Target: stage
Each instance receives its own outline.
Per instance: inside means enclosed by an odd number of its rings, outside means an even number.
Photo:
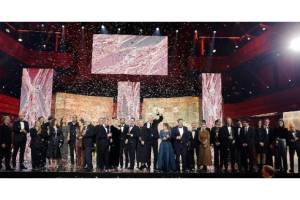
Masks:
[[[55,172],[51,171],[42,171],[44,172],[27,170],[25,171],[0,171],[0,178],[261,178],[261,173],[222,173],[198,172],[176,173],[146,172],[142,172],[138,170],[131,172],[126,171],[118,172],[87,172],[82,170],[66,171],[61,170]],[[285,174],[279,173],[275,175],[275,178],[300,178],[300,173],[287,173]]]

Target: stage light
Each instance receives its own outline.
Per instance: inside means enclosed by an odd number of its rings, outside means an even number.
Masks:
[[[18,41],[21,42],[23,41],[22,38],[18,38]]]
[[[10,33],[10,30],[7,28],[4,30],[8,33]]]
[[[294,51],[300,52],[300,37],[293,39],[290,44],[290,49]]]
[[[144,30],[141,29],[138,31],[142,32]]]
[[[105,29],[105,26],[103,25],[101,25],[101,29]]]
[[[176,34],[177,33],[180,31],[176,30]]]
[[[216,53],[216,49],[213,49],[213,53]]]
[[[46,44],[43,44],[43,48],[46,48]]]
[[[248,42],[250,40],[252,39],[249,37],[247,37]]]
[[[159,27],[158,28],[157,26],[156,31],[159,31]]]
[[[267,89],[271,88],[269,87],[271,86],[266,86]]]
[[[118,28],[118,31],[121,31],[121,28]]]
[[[62,25],[62,29],[63,28],[66,26]]]
[[[262,30],[265,31],[266,31],[266,27],[262,27]]]
[[[291,82],[291,79],[287,80],[290,82]]]
[[[216,31],[213,31],[214,34],[216,34]]]
[[[80,27],[83,29],[84,29],[84,26]]]
[[[44,24],[41,24],[41,27],[44,27]]]

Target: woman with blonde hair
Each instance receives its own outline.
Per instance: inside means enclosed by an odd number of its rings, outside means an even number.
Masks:
[[[30,141],[31,154],[32,170],[39,170],[42,168],[42,164],[43,158],[42,159],[43,141],[43,131],[41,122],[38,119],[35,123],[33,128],[31,128],[29,132],[30,132],[31,142]]]
[[[198,166],[203,166],[203,170],[206,171],[207,171],[207,166],[211,166],[212,165],[212,161],[210,145],[210,133],[207,129],[205,120],[202,120],[202,124],[199,135],[198,134],[198,139],[200,143],[199,148],[199,153]]]
[[[83,119],[80,119],[79,121],[79,125],[77,129],[76,140],[76,162],[77,168],[81,169],[84,168],[84,153],[83,142],[83,138],[86,132],[87,127]]]

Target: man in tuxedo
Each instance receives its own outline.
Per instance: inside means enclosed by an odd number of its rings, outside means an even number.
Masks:
[[[79,126],[77,119],[77,116],[75,115],[73,116],[72,117],[72,121],[68,123],[69,128],[70,132],[69,135],[70,133],[69,142],[68,140],[69,145],[70,155],[71,165],[74,165],[75,161],[74,156],[76,144],[76,138],[77,130]]]
[[[240,121],[239,119],[236,123],[235,134],[236,132],[236,145],[237,143],[236,148],[236,162],[238,166],[239,171],[243,170],[242,169],[242,160],[241,155],[242,157],[241,153],[242,153],[241,145],[239,145],[239,140],[241,135],[242,129],[243,127],[241,119]]]
[[[94,136],[95,138],[94,125],[93,127],[92,123],[88,123],[86,131],[83,137],[84,151],[85,156],[85,160],[86,168],[84,168],[88,171],[92,171],[93,167],[92,160],[92,151],[94,144]]]
[[[123,168],[123,164],[124,164],[123,160],[125,155],[125,168],[128,168],[129,159],[128,152],[127,144],[125,143],[127,132],[128,134],[129,127],[126,123],[125,125],[125,118],[121,118],[120,121],[120,125],[118,127],[118,131],[120,144],[120,148],[119,158],[120,168]]]
[[[249,126],[249,122],[245,120],[243,122],[243,127],[237,140],[238,141],[237,144],[238,145],[241,152],[241,161],[242,171],[251,172],[253,172],[253,168],[254,158],[253,154],[255,141],[254,139],[255,135],[255,132],[253,128]]]
[[[12,138],[12,130],[10,126],[10,117],[8,116],[4,116],[3,119],[3,123],[4,124],[0,125],[0,170],[2,167],[2,159],[5,158],[5,166],[7,171],[13,170],[12,169],[10,165],[11,154]]]
[[[221,168],[220,167],[220,150],[221,152],[220,143],[220,134],[221,126],[221,122],[219,119],[215,121],[215,125],[214,126],[211,130],[210,144],[213,146],[214,150],[214,164],[215,172],[219,172]]]
[[[161,113],[157,112],[158,119],[154,119],[151,115],[148,120],[144,125],[145,128],[148,136],[146,141],[146,145],[147,151],[146,149],[147,155],[147,167],[149,171],[151,164],[151,148],[153,151],[154,157],[154,161],[153,166],[154,164],[154,170],[158,169],[157,168],[157,164],[158,148],[158,137],[159,139],[158,127],[159,123],[163,121],[163,116]]]
[[[288,136],[289,155],[290,164],[290,168],[289,172],[292,173],[294,173],[294,157],[296,151],[298,163],[298,173],[300,173],[300,131],[296,129],[294,124],[291,124],[290,129]]]
[[[96,141],[97,155],[97,169],[106,171],[109,169],[109,145],[112,134],[113,133],[109,132],[109,128],[107,124],[107,119],[105,118],[101,118],[99,119],[99,123],[95,128]]]
[[[198,137],[199,131],[199,127],[198,127],[196,122],[194,122],[191,124],[190,139],[190,144],[188,149],[187,162],[187,166],[189,170],[193,171],[195,168],[195,156],[196,154],[197,162],[198,164],[198,160],[199,150],[198,152],[199,146],[199,141]],[[196,167],[199,169],[199,166]]]
[[[229,116],[226,120],[226,124],[221,128],[220,142],[221,150],[221,167],[223,167],[224,165],[225,171],[226,172],[228,172],[228,163],[230,159],[231,167],[231,171],[233,172],[235,171],[236,153],[236,140],[235,129],[233,126],[232,120]]]
[[[266,149],[266,164],[272,166],[273,166],[273,143],[275,139],[273,130],[270,126],[270,121],[267,117],[264,121],[264,131],[263,129],[265,136],[266,134],[266,145],[265,143]]]
[[[187,160],[187,151],[189,144],[190,139],[190,135],[186,126],[183,126],[183,119],[179,119],[177,120],[178,124],[176,127],[172,128],[171,135],[171,139],[172,139],[176,157],[176,167],[177,171],[180,171],[180,157],[182,161],[182,171],[186,171],[187,169],[187,164],[186,166]]]
[[[119,165],[120,143],[119,132],[118,128],[113,125],[112,123],[112,119],[109,119],[108,122],[108,126],[109,132],[113,133],[112,134],[112,136],[110,139],[109,156],[109,164],[110,168],[116,171],[117,171]]]
[[[26,145],[27,139],[27,135],[29,132],[29,126],[28,122],[24,120],[24,115],[25,114],[21,113],[19,114],[19,118],[13,125],[14,139],[13,143],[14,147],[13,146],[12,164],[14,169],[16,166],[16,157],[19,151],[19,159],[20,169],[27,169],[24,164],[24,156]]]
[[[139,127],[135,125],[135,118],[131,118],[129,124],[129,129],[127,134],[126,135],[126,142],[128,146],[129,159],[129,163],[130,163],[129,169],[132,170],[134,169],[135,160],[135,156],[137,144],[139,129]]]

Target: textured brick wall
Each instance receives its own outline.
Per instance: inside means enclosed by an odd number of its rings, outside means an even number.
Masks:
[[[176,122],[178,118],[180,118],[184,119],[185,125],[189,127],[190,128],[192,122],[196,122],[199,123],[199,122],[202,118],[200,115],[201,111],[201,107],[200,98],[198,97],[176,97],[174,98],[145,98],[143,102],[143,114],[142,112],[143,119],[147,119],[149,115],[153,114],[155,115],[157,109],[164,114],[164,121],[162,122],[166,122],[168,123],[172,126],[176,125]],[[163,127],[161,123],[160,128]]]
[[[55,117],[59,120],[62,116],[66,116],[68,120],[70,120],[72,115],[76,114],[79,118],[83,118],[87,120],[92,120],[93,122],[97,122],[100,116],[101,117],[112,117],[113,99],[112,97],[102,97],[90,96],[80,95],[65,93],[56,93],[55,98]]]

